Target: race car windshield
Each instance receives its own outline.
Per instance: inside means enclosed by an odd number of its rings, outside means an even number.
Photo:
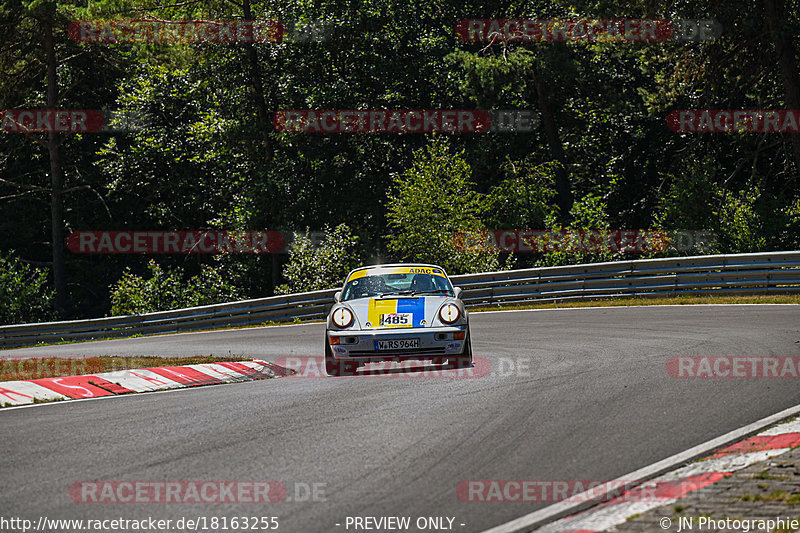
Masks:
[[[367,297],[373,297],[399,295],[433,294],[454,297],[454,292],[451,283],[443,276],[424,273],[387,273],[370,275],[351,280],[347,283],[342,294],[343,301]]]

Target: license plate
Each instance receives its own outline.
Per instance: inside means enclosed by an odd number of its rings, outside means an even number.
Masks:
[[[413,313],[391,313],[389,314],[382,314],[380,317],[380,321],[379,326],[384,327],[413,327]]]
[[[375,341],[375,350],[394,350],[415,348],[419,348],[419,338],[413,338],[409,339],[401,339],[387,340]]]

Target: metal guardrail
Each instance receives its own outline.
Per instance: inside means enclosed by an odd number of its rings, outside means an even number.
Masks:
[[[637,260],[562,266],[451,276],[452,283],[464,289],[463,300],[468,307],[529,302],[551,302],[631,296],[648,297],[684,294],[762,294],[800,292],[800,251],[774,252]],[[26,346],[44,343],[181,332],[222,327],[254,325],[272,321],[303,321],[325,318],[333,302],[333,296],[337,289],[326,290],[144,314],[83,320],[0,326],[0,347]]]

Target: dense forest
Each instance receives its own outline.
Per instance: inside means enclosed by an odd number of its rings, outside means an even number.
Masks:
[[[680,110],[800,110],[797,39],[800,26],[800,4],[797,0],[625,1],[465,1],[329,0],[296,2],[240,0],[114,0],[88,1],[0,0],[0,109],[4,110],[0,146],[0,323],[132,313],[335,286],[351,267],[366,262],[431,261],[457,273],[640,257],[797,249],[800,244],[800,133],[789,123],[769,131],[676,131],[667,117]],[[526,110],[535,112],[535,127],[509,131],[453,132],[336,132],[292,131],[275,118],[287,110]],[[65,245],[71,232],[90,231],[272,231],[295,237],[282,253],[77,254]],[[552,249],[535,253],[500,253],[490,248],[453,246],[456,233],[500,229],[701,231],[712,237],[680,250],[647,251]],[[500,27],[466,36],[464,20],[515,18],[544,20],[670,20],[673,31],[653,39],[600,38],[526,39],[509,37]],[[137,40],[132,33],[81,38],[82,21],[180,21],[268,21],[268,38],[236,41],[194,39],[184,34]],[[107,125],[98,131],[19,131],[12,110],[58,110],[101,112]]]

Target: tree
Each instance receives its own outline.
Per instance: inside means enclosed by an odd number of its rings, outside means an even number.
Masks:
[[[11,324],[44,321],[51,319],[55,316],[52,307],[53,291],[47,287],[47,272],[42,269],[34,268],[24,263],[10,253],[4,255],[0,253],[0,324]]]
[[[151,260],[148,265],[150,276],[146,278],[135,274],[127,268],[118,282],[112,286],[110,295],[112,304],[111,311],[113,316],[145,313],[226,302],[240,299],[240,291],[231,284],[221,269],[205,265],[200,274],[187,279],[182,269],[165,270],[155,262]]]
[[[56,109],[97,109],[107,102],[109,79],[115,79],[115,70],[107,68],[107,56],[103,50],[91,57],[75,43],[66,38],[67,25],[81,10],[75,1],[24,0],[8,0],[0,4],[3,47],[0,51],[0,97],[9,107]],[[81,179],[79,168],[89,171],[82,163],[86,154],[92,152],[92,142],[80,142],[81,135],[72,133],[67,135],[50,130],[46,134],[29,132],[8,140],[10,146],[3,164],[11,170],[7,173],[13,179],[0,179],[0,183],[15,190],[15,194],[3,197],[22,205],[18,212],[24,221],[31,217],[30,204],[34,204],[33,214],[40,211],[43,197],[47,194],[49,207],[48,246],[54,293],[53,304],[59,316],[69,314],[68,270],[64,247],[66,202],[68,195],[82,199],[89,192],[95,199],[101,197],[95,187]],[[24,231],[29,234],[23,245],[29,248],[31,241],[38,242],[45,236],[29,225]],[[105,71],[100,75],[91,75],[95,62],[103,64]],[[46,166],[39,154],[40,147],[46,149]],[[40,146],[31,148],[20,146],[29,140]],[[22,227],[21,219],[12,219]]]
[[[440,137],[433,137],[426,147],[415,152],[412,166],[395,179],[396,192],[389,193],[387,219],[393,232],[387,236],[389,250],[401,261],[430,263],[439,265],[451,274],[499,270],[498,254],[490,251],[470,251],[459,248],[455,243],[459,234],[485,230],[482,218],[486,212],[488,205],[485,195],[476,192],[470,179],[471,168],[464,158],[464,152],[452,153],[448,141]]]
[[[352,234],[347,224],[341,224],[332,229],[326,225],[324,229],[324,238],[316,245],[309,236],[308,230],[304,233],[295,233],[293,241],[290,246],[288,263],[284,266],[283,273],[287,283],[276,288],[276,294],[286,294],[327,289],[339,286],[350,271],[361,265],[358,243],[358,238]]]

